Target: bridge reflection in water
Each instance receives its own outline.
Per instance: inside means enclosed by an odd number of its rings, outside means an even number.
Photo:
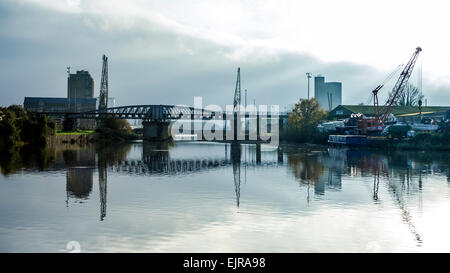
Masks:
[[[100,220],[104,220],[107,214],[107,184],[108,172],[120,173],[130,176],[181,176],[194,173],[211,172],[222,168],[232,170],[233,184],[237,207],[241,206],[241,183],[245,183],[247,170],[261,168],[274,168],[281,165],[286,166],[300,185],[308,187],[306,201],[310,201],[309,191],[310,187],[314,189],[315,197],[319,199],[328,191],[342,191],[342,177],[370,177],[373,183],[370,196],[375,204],[382,204],[384,198],[392,199],[400,210],[402,220],[408,227],[418,243],[422,244],[422,237],[417,228],[406,199],[415,196],[421,200],[423,184],[422,177],[432,173],[441,173],[450,178],[450,169],[446,155],[426,153],[396,153],[390,154],[356,150],[334,149],[304,149],[297,146],[283,146],[267,151],[267,146],[236,144],[225,144],[177,143],[174,147],[167,143],[145,143],[139,144],[110,147],[85,148],[77,150],[66,150],[58,155],[52,169],[66,169],[67,182],[66,186],[67,200],[71,198],[79,202],[88,199],[93,189],[93,184],[96,170],[98,172],[100,211]],[[138,153],[131,153],[131,147],[137,148]]]
[[[149,176],[161,175],[172,176],[211,171],[220,168],[232,168],[237,208],[240,204],[240,194],[241,180],[246,178],[245,174],[248,168],[269,167],[275,167],[283,163],[284,159],[282,149],[263,144],[263,149],[269,152],[266,157],[262,157],[261,144],[252,145],[240,144],[216,144],[216,151],[222,147],[224,153],[212,153],[208,156],[194,157],[189,157],[189,143],[184,143],[180,145],[187,150],[180,155],[171,156],[171,149],[173,144],[166,142],[142,142],[142,154],[139,158],[127,157],[131,146],[117,147],[93,147],[80,149],[66,150],[62,152],[62,159],[57,157],[53,168],[57,169],[66,168],[66,205],[68,206],[70,197],[81,203],[88,199],[92,191],[95,171],[97,170],[98,174],[100,209],[100,220],[103,221],[106,216],[107,208],[107,186],[108,172],[124,173],[128,175]],[[241,176],[241,168],[244,168],[244,177]]]
[[[150,191],[154,189],[181,190],[170,198],[176,198],[187,189],[207,186],[203,192],[194,192],[209,201],[226,198],[241,209],[251,209],[256,196],[264,200],[278,194],[288,189],[297,204],[296,196],[308,200],[299,207],[301,212],[311,202],[316,202],[312,209],[331,202],[346,202],[344,206],[361,207],[375,206],[377,208],[392,206],[399,219],[403,222],[418,245],[422,245],[424,238],[420,219],[417,215],[422,213],[422,193],[425,199],[431,196],[433,202],[446,188],[439,184],[450,187],[450,160],[447,153],[423,152],[390,152],[338,149],[305,145],[283,145],[279,148],[268,151],[266,145],[235,145],[219,143],[178,143],[174,146],[167,144],[152,144],[147,142],[104,147],[94,146],[77,147],[73,145],[58,147],[49,147],[42,151],[18,149],[0,159],[0,171],[1,175],[36,173],[46,172],[42,176],[58,181],[60,177],[53,177],[53,174],[64,174],[67,183],[60,193],[66,193],[66,206],[78,206],[78,203],[87,203],[97,211],[100,220],[108,219],[108,212],[115,203],[111,202],[111,185],[107,183],[118,177],[121,181],[133,182],[132,176],[144,176],[143,180],[150,183],[157,181],[172,181],[157,176],[178,176],[190,182],[200,181],[194,185],[163,185],[139,185]],[[284,179],[289,183],[298,183],[300,190],[295,187],[284,188],[278,181],[272,185],[261,185],[257,179],[267,182],[276,179]],[[160,203],[148,201],[145,195],[141,201],[146,205],[158,206]],[[209,183],[208,179],[213,180],[217,175],[227,176],[216,183]],[[136,184],[130,183],[126,187],[132,191],[136,191]],[[247,181],[247,173],[251,173],[246,188],[242,187]],[[310,189],[313,189],[314,198],[310,198]],[[158,178],[147,180],[145,176]],[[91,197],[95,202],[87,202]],[[54,188],[59,191],[60,184]],[[278,200],[282,206],[283,201]]]

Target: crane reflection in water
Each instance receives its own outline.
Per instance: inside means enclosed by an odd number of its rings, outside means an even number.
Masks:
[[[100,205],[100,221],[107,219],[107,196],[108,172],[121,173],[128,175],[151,176],[174,176],[229,168],[234,192],[235,203],[238,209],[243,206],[242,184],[247,182],[248,177],[247,172],[249,168],[256,168],[286,166],[301,188],[306,189],[298,194],[306,193],[305,199],[309,202],[314,202],[310,195],[310,188],[314,189],[314,195],[318,201],[329,191],[338,192],[344,190],[343,177],[353,176],[370,177],[370,184],[365,183],[370,190],[372,199],[375,205],[382,205],[384,200],[392,200],[399,210],[399,215],[419,245],[423,244],[423,236],[416,222],[408,200],[417,197],[421,209],[422,192],[427,182],[422,178],[432,173],[440,173],[446,176],[450,186],[450,169],[447,156],[443,153],[424,153],[410,152],[392,153],[330,148],[306,148],[296,145],[285,145],[269,151],[262,146],[221,144],[222,152],[217,154],[207,152],[200,156],[194,156],[199,144],[193,144],[191,151],[188,144],[154,143],[139,143],[111,146],[61,147],[32,154],[38,155],[38,160],[46,164],[35,165],[31,160],[37,160],[23,151],[17,151],[9,161],[4,156],[0,162],[2,174],[6,176],[12,173],[29,170],[40,171],[66,170],[66,206],[70,207],[89,199],[97,176]],[[133,146],[140,155],[129,156]],[[185,149],[181,154],[179,149]]]

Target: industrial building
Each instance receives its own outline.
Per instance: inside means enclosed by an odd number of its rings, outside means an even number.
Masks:
[[[61,113],[60,117],[56,116],[54,118],[58,125],[60,124],[65,112],[83,112],[96,110],[96,98],[94,98],[94,81],[88,71],[81,70],[76,72],[76,74],[69,74],[67,88],[67,98],[47,97],[25,97],[24,102],[24,107],[27,111],[42,112],[54,112]],[[79,119],[81,120],[77,120],[77,127],[80,128],[90,129],[95,128],[95,120]]]
[[[96,98],[79,98],[75,100],[71,100],[67,98],[47,97],[25,97],[24,102],[24,106],[25,110],[35,112],[53,112],[61,114],[52,116],[59,128],[64,118],[64,113],[69,112],[77,111],[82,112],[96,110]],[[92,129],[95,128],[95,120],[79,120],[77,126],[80,128]]]
[[[67,96],[69,99],[86,98],[94,98],[94,81],[88,71],[81,70],[76,72],[76,74],[70,74],[68,80],[68,89]]]
[[[71,102],[69,98],[45,97],[25,97],[24,102],[24,107],[27,111],[40,112],[56,112],[60,113],[69,112],[69,106],[74,109],[81,111],[79,112],[95,110],[96,100],[95,98],[80,98]]]
[[[325,77],[319,75],[314,78],[314,95],[320,106],[323,110],[327,111],[331,111],[336,107],[342,104],[342,83],[338,82],[325,82]]]

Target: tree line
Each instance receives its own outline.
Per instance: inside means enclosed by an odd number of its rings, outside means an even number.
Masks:
[[[40,145],[45,145],[47,137],[55,133],[55,122],[45,115],[26,111],[22,106],[16,105],[12,105],[6,108],[0,106],[0,148],[2,149],[25,144]]]
[[[289,113],[287,127],[280,134],[281,140],[285,140],[291,142],[310,143],[323,144],[327,143],[328,138],[328,134],[322,133],[317,130],[318,124],[327,119],[327,112],[320,108],[319,104],[315,98],[310,99],[302,99],[297,103],[295,105],[293,110]]]

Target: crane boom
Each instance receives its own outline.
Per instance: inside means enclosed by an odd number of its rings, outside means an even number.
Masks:
[[[240,72],[240,66],[237,71],[237,76],[235,92],[234,97],[233,107],[233,111],[240,111],[241,97],[241,89]]]
[[[102,60],[103,61],[102,66],[102,71],[100,89],[99,109],[106,109],[108,106],[108,57],[105,56],[107,55],[103,55]]]
[[[414,53],[411,58],[406,65],[401,73],[399,78],[396,83],[390,95],[385,104],[384,111],[380,118],[380,124],[384,125],[392,111],[393,107],[397,102],[398,99],[403,92],[408,81],[411,75],[417,59],[419,53],[423,50],[419,47],[417,47]]]

